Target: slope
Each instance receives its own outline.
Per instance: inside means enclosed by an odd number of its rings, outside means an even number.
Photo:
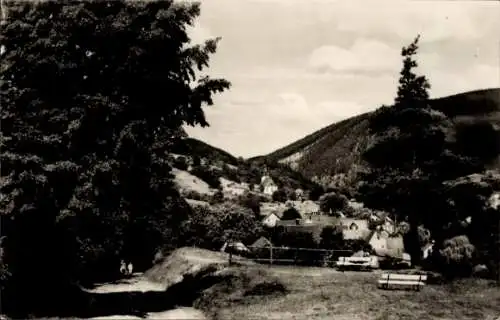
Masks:
[[[328,126],[317,131],[289,145],[275,151],[267,155],[250,159],[251,160],[261,160],[276,161],[287,164],[307,177],[318,177],[331,176],[341,173],[347,173],[357,165],[362,165],[361,155],[370,143],[372,138],[369,133],[368,126],[372,112],[356,116]],[[461,93],[431,100],[431,105],[454,119],[456,123],[486,121],[494,125],[497,131],[500,124],[500,88],[494,88]]]

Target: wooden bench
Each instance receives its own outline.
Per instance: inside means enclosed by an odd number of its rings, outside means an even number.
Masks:
[[[424,286],[427,279],[427,275],[411,274],[383,273],[378,280],[378,287],[382,289],[391,289],[389,288],[398,289],[413,289],[418,291]]]
[[[336,262],[336,266],[340,269],[352,268],[355,269],[366,269],[374,267],[376,264],[374,261],[375,257],[339,257],[338,261]]]

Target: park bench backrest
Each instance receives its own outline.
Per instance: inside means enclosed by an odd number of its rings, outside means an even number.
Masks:
[[[391,281],[392,280],[403,281],[414,282],[418,281],[423,282],[427,281],[427,275],[415,275],[405,274],[387,273],[383,273],[380,278],[380,280],[387,280]]]

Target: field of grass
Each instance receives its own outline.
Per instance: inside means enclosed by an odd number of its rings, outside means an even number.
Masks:
[[[305,319],[367,320],[372,319],[382,320],[397,319],[418,320],[432,319],[449,320],[453,319],[488,320],[495,320],[500,317],[500,288],[491,283],[484,281],[469,279],[446,285],[427,285],[421,292],[409,291],[391,291],[376,289],[377,273],[337,272],[330,269],[312,268],[272,267],[272,271],[288,289],[288,294],[272,298],[263,296],[260,300],[253,298],[249,304],[240,304],[218,310],[216,319],[251,319]]]

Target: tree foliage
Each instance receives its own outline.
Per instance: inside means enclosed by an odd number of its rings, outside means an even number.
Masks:
[[[348,201],[347,197],[341,194],[333,192],[331,192],[321,196],[319,199],[320,207],[321,211],[325,212],[325,213],[334,215],[336,212],[344,210],[347,206],[348,205]]]
[[[450,238],[462,231],[454,226],[460,221],[459,213],[450,205],[449,190],[444,183],[475,172],[482,172],[492,160],[498,156],[498,143],[493,147],[494,141],[498,142],[498,132],[486,124],[461,123],[429,105],[427,90],[431,87],[425,77],[415,74],[414,70],[418,65],[414,57],[418,50],[418,37],[407,47],[403,48],[402,53],[404,60],[397,95],[393,106],[379,108],[370,122],[370,131],[375,137],[375,141],[365,153],[363,158],[371,165],[371,170],[364,175],[359,191],[363,202],[368,206],[388,211],[409,222],[410,230],[405,236],[405,245],[412,258],[414,264],[418,262],[420,248],[418,226],[423,224],[440,243],[446,238]],[[476,139],[483,141],[489,146],[482,148]]]
[[[281,220],[290,220],[301,219],[302,217],[301,215],[296,208],[292,207],[286,209],[283,213]]]
[[[263,232],[262,225],[252,210],[229,202],[214,205],[209,208],[201,207],[197,208],[185,225],[185,229],[189,244],[212,250],[218,250],[223,246],[225,242],[240,241],[245,244],[253,243]]]
[[[272,193],[272,200],[278,202],[285,202],[288,200],[288,196],[286,191],[284,188],[280,188]]]
[[[144,267],[159,246],[177,246],[183,241],[179,226],[189,213],[189,208],[174,188],[165,156],[173,142],[183,135],[182,124],[208,126],[201,106],[213,104],[212,95],[228,88],[230,83],[222,79],[213,79],[203,74],[211,54],[215,53],[218,39],[209,40],[199,45],[191,44],[186,29],[200,13],[199,4],[182,4],[171,1],[53,2],[7,2],[8,12],[0,40],[5,47],[1,65],[1,149],[1,219],[4,255],[3,260],[11,275],[5,283],[4,306],[7,310],[17,300],[24,302],[23,310],[66,306],[68,288],[74,281],[93,280],[104,270],[112,273],[120,256],[132,259],[136,265]],[[47,287],[58,293],[61,301],[45,291]]]

